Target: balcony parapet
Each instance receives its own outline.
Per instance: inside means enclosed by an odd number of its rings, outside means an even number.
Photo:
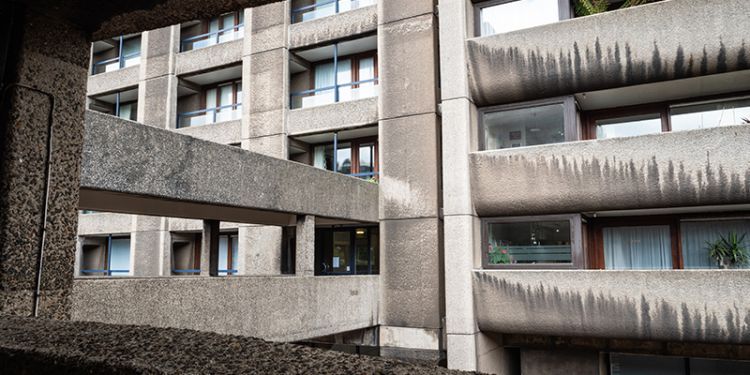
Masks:
[[[579,18],[513,32],[471,39],[467,43],[471,93],[478,105],[502,104],[640,84],[750,69],[750,41],[747,36],[746,15],[750,13],[750,2],[743,0],[672,0]]]
[[[750,162],[745,152],[750,134],[750,125],[733,126],[621,138],[564,143],[471,153],[470,160],[472,195],[476,211],[481,216],[522,215],[691,206],[702,205],[745,204],[750,202]]]
[[[489,332],[557,336],[714,343],[721,344],[750,344],[750,303],[746,297],[746,291],[750,284],[750,270],[724,270],[572,271],[475,271],[473,281],[479,329]]]

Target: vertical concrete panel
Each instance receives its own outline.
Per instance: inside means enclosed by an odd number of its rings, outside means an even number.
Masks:
[[[447,99],[469,98],[468,74],[465,39],[471,35],[472,31],[469,19],[474,16],[473,9],[473,3],[469,0],[440,0],[438,5],[440,16],[439,44],[440,52],[441,90],[443,105]]]
[[[19,58],[8,61],[15,85],[8,86],[0,121],[8,125],[1,137],[3,154],[0,181],[0,312],[27,316],[33,310],[39,250],[42,239],[42,226],[46,231],[44,238],[39,315],[54,318],[66,318],[69,314],[69,297],[72,285],[74,263],[80,164],[83,130],[83,115],[89,52],[88,41],[84,33],[61,17],[50,17],[31,12],[16,20],[23,30],[19,49],[10,52]],[[50,119],[52,127],[48,185],[46,170]],[[45,223],[45,204],[47,214]]]
[[[298,216],[296,228],[296,276],[313,276],[315,268],[315,216],[305,215],[307,216]]]
[[[132,232],[131,239],[131,245],[132,259],[131,272],[133,276],[140,277],[156,277],[160,275],[160,261],[162,245],[162,231],[138,231]]]
[[[240,258],[238,262],[239,271],[241,275],[262,276],[279,275],[281,272],[281,242],[282,228],[273,226],[240,226],[238,230],[239,242],[239,246],[238,250]]]

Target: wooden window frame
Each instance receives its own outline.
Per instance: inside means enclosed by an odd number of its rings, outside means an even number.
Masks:
[[[659,113],[662,122],[661,133],[672,132],[671,115],[671,108],[677,106],[688,106],[705,102],[713,102],[730,101],[746,99],[750,98],[750,91],[744,91],[726,94],[706,96],[684,99],[665,101],[654,103],[636,105],[587,111],[581,111],[584,139],[589,140],[596,140],[596,122],[601,120],[655,113]]]
[[[580,140],[581,136],[581,130],[579,125],[575,99],[574,96],[564,96],[540,100],[528,101],[519,103],[509,104],[478,108],[477,111],[478,115],[477,120],[478,128],[478,146],[480,151],[490,151],[486,148],[485,133],[485,128],[483,119],[486,114],[490,113],[541,107],[558,104],[562,104],[564,108],[563,119],[564,143]],[[518,148],[534,147],[532,146],[523,146]],[[509,148],[503,149],[491,149],[494,150],[504,150]]]
[[[342,140],[337,141],[338,146],[342,143],[350,143],[352,151],[352,169],[351,174],[356,174],[360,173],[359,156],[359,151],[360,145],[371,143],[374,145],[373,166],[373,171],[374,175],[373,178],[378,179],[378,173],[380,172],[379,165],[379,147],[378,136],[369,136],[371,137],[366,137]],[[319,146],[328,146],[334,144],[331,142],[323,142],[310,145],[310,150],[312,151]],[[311,166],[313,162],[311,157]],[[334,170],[332,172],[338,172]]]
[[[359,53],[346,55],[337,57],[338,62],[349,59],[351,60],[351,82],[359,82],[359,68],[360,60],[373,57],[374,63],[374,79],[379,81],[378,56],[377,50],[371,50]],[[334,58],[327,59],[313,62],[310,71],[310,89],[316,89],[315,84],[315,73],[319,66],[331,63],[333,63]],[[359,87],[359,85],[349,85],[353,88]],[[342,86],[340,83],[338,87]],[[337,72],[333,73],[337,75]]]
[[[491,270],[526,269],[585,269],[585,261],[582,226],[582,218],[580,214],[561,214],[559,215],[525,216],[481,218],[481,254],[482,268]],[[490,264],[486,250],[489,244],[489,224],[521,223],[563,221],[569,221],[570,228],[571,256],[571,263],[548,263],[526,264]]]
[[[686,221],[744,220],[750,219],[750,212],[742,211],[734,211],[736,212],[681,214],[642,216],[630,216],[595,218],[588,218],[588,225],[589,229],[586,236],[588,237],[586,263],[586,269],[606,270],[603,242],[603,229],[610,227],[654,226],[665,225],[670,226],[670,234],[672,262],[672,270],[684,269],[684,256],[682,247],[681,222]]]

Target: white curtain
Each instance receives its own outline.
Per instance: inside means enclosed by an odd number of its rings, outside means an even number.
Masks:
[[[684,267],[695,269],[718,268],[717,261],[709,257],[708,242],[713,242],[719,240],[721,236],[728,237],[729,233],[734,233],[740,236],[747,233],[744,242],[745,248],[750,248],[750,220],[724,220],[722,221],[688,221],[680,223]]]
[[[315,69],[315,75],[314,79],[315,83],[315,89],[333,86],[334,85],[333,64],[332,62],[330,63],[318,65]]]
[[[314,149],[314,166],[321,169],[327,169],[325,155],[325,146],[316,146]]]
[[[353,82],[352,79],[352,65],[350,59],[338,61],[338,65],[337,84],[340,85]],[[339,101],[347,101],[352,100],[352,86],[351,85],[347,86],[339,86]]]
[[[604,252],[606,269],[672,269],[670,230],[669,225],[659,226],[613,227],[603,229]]]
[[[226,270],[228,266],[228,244],[229,236],[225,235],[221,235],[219,238],[219,261],[218,270]],[[220,272],[221,275],[226,275],[226,272]]]

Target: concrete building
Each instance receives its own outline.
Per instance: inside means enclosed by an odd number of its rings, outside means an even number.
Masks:
[[[122,118],[87,112],[79,208],[87,210],[79,216],[76,264],[70,312],[73,319],[189,328],[289,341],[319,340],[378,347],[381,355],[436,360],[446,356],[450,368],[505,374],[678,374],[749,373],[750,306],[743,290],[750,287],[750,273],[740,261],[725,270],[708,254],[712,243],[738,235],[737,248],[750,249],[750,187],[750,54],[745,26],[750,3],[743,0],[668,0],[585,16],[568,0],[438,0],[306,1],[286,0],[148,31],[99,40],[92,45],[87,108]]]

